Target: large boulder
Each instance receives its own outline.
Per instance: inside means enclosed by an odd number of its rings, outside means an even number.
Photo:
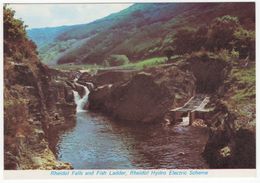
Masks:
[[[110,84],[121,83],[127,81],[133,77],[137,72],[138,71],[132,70],[106,70],[102,71],[99,71],[94,77],[93,82],[95,86],[101,86],[106,84]]]
[[[89,100],[89,106],[90,110],[100,111],[111,115],[118,120],[128,122],[140,122],[145,123],[160,122],[171,107],[172,108],[178,104],[181,105],[185,101],[192,96],[195,90],[195,78],[189,73],[183,72],[176,68],[159,68],[155,69],[149,69],[135,75],[127,81],[113,84],[104,85],[95,89],[94,91],[90,93]]]

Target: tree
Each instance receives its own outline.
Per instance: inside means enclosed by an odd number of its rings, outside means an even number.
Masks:
[[[234,38],[234,33],[236,29],[240,27],[240,25],[237,17],[233,17],[228,15],[225,16],[216,18],[213,22],[210,27],[207,44],[207,46],[211,51],[216,50],[225,49],[232,50],[232,46],[230,43]]]
[[[206,42],[208,38],[207,36],[208,34],[208,27],[204,25],[200,27],[195,31],[193,39],[194,43],[193,41],[194,51],[198,51],[201,50],[201,49],[206,47]]]
[[[174,45],[175,49],[174,50],[176,54],[180,54],[181,55],[183,54],[192,52],[194,49],[194,43],[195,45],[194,36],[195,30],[191,29],[189,29],[185,28],[178,31],[175,35]]]
[[[9,8],[5,5],[4,8],[4,36],[5,40],[11,41],[12,40],[17,40],[22,39],[26,37],[26,33],[25,29],[27,27],[23,25],[23,21],[18,19],[14,19],[15,11]]]
[[[14,18],[15,12],[15,11],[9,8],[5,5],[3,10],[4,15],[3,19],[4,29],[4,56],[13,57],[15,61],[19,61],[23,58],[27,58],[31,56],[36,54],[36,45],[32,41],[28,39],[26,34],[26,30],[25,30],[27,26],[25,25],[24,24],[22,20]]]
[[[107,66],[116,66],[123,65],[129,63],[129,60],[127,56],[125,55],[111,55],[104,60],[106,61],[104,61]]]
[[[166,48],[165,47],[164,51],[163,51],[165,56],[167,57],[168,61],[169,61],[174,52],[172,47],[170,46]]]

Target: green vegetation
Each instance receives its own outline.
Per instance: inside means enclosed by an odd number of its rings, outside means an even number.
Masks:
[[[234,91],[234,96],[232,97],[236,103],[240,103],[254,99],[255,99],[256,89],[255,82],[256,82],[255,71],[255,67],[248,67],[250,68],[237,69],[233,69],[231,74],[233,78],[235,81],[235,85],[236,89]]]
[[[166,63],[167,62],[167,58],[165,57],[155,57],[147,59],[138,61],[134,63],[129,63],[122,65],[116,67],[116,68],[121,69],[135,69],[140,70],[146,68],[155,66]],[[62,70],[87,70],[90,72],[94,72],[94,73],[99,69],[110,68],[108,67],[103,65],[91,64],[63,64],[59,65],[51,66],[52,68]],[[173,60],[179,57],[177,56],[171,57]]]
[[[248,67],[250,68],[237,69],[233,69],[233,74],[232,74],[235,79],[238,80],[239,83],[242,84],[254,85],[256,81],[255,74],[255,67]]]
[[[60,70],[72,70],[76,71],[81,70],[87,70],[91,72],[95,72],[98,68],[99,69],[104,67],[99,65],[93,64],[94,65],[88,64],[77,64],[79,65],[73,64],[63,64],[59,65],[54,65],[49,67]]]
[[[15,11],[9,8],[8,9],[6,5],[4,7],[4,36],[6,41],[9,40],[17,40],[15,39],[21,40],[25,38],[26,37],[26,33],[25,29],[27,27],[23,25],[23,21],[18,19],[15,19],[14,17]],[[7,42],[6,43],[7,45]]]
[[[255,32],[253,31],[248,30],[241,28],[243,27],[238,27],[240,28],[236,29],[233,35],[234,37],[234,41],[232,42],[231,43],[235,49],[236,50],[238,51],[240,59],[241,58],[246,58],[248,55],[249,59],[254,60],[255,58]]]
[[[26,26],[24,25],[22,20],[16,19],[14,17],[15,11],[9,8],[5,5],[4,8],[4,57],[12,57],[14,61],[19,62],[23,59],[28,58],[35,54],[36,45],[31,41],[30,42],[27,38],[26,32],[25,30]]]
[[[52,42],[55,42],[57,36],[61,34],[66,31],[70,30],[73,26],[62,26],[58,27],[54,27],[38,28],[36,28],[27,30],[28,37],[34,41],[37,45],[39,50],[43,47],[49,45],[47,44],[52,44]]]
[[[234,33],[238,27],[242,27],[241,26],[237,17],[226,15],[227,16],[219,17],[215,18],[213,22],[211,24],[209,28],[209,31],[207,43],[207,47],[211,50],[219,50],[225,48],[225,49],[229,49],[231,48],[231,44],[230,43],[234,38]]]
[[[170,59],[174,52],[173,48],[170,46],[166,48],[165,47],[164,53],[168,60],[170,60]]]
[[[154,66],[165,63],[167,60],[167,58],[165,57],[155,57],[153,58],[147,59],[139,61],[135,63],[131,63],[123,65],[122,68],[129,69],[143,69],[145,68]]]
[[[236,27],[236,33],[239,27],[250,32],[249,37],[252,38],[254,27],[254,3],[169,3],[159,3],[155,4],[152,3],[136,4],[124,10],[88,24],[69,26],[59,33],[53,31],[53,36],[50,36],[51,40],[43,47],[35,41],[39,47],[38,50],[41,56],[46,62],[56,54],[64,53],[59,58],[59,63],[70,63],[95,64],[104,65],[105,60],[111,55],[126,55],[132,63],[143,59],[161,56],[167,56],[164,51],[167,47],[174,47],[174,54],[182,54],[189,53],[193,51],[199,51],[202,47],[210,49],[210,51],[224,47],[230,51],[231,47],[240,52],[243,49],[238,47],[241,41],[245,43],[248,38],[242,38],[242,31],[231,36],[238,39],[234,39],[231,45],[229,44],[230,34]],[[80,41],[87,38],[91,38],[79,47],[69,52],[65,52],[70,48],[65,46],[61,51],[58,45],[73,40]],[[32,40],[39,40],[40,33],[37,38],[36,29]],[[237,25],[238,23],[242,26]]]
[[[77,40],[73,39],[71,40],[65,41],[61,41],[56,44],[52,44],[55,45],[50,48],[49,47],[48,45],[45,46],[40,49],[39,55],[43,63],[44,63],[48,64],[51,60],[55,59],[56,56],[61,53],[70,48]]]
[[[117,66],[124,65],[129,63],[129,60],[127,56],[125,55],[111,55],[104,61],[106,66]]]
[[[248,58],[254,59],[255,51],[254,43],[255,43],[254,31],[247,30],[243,28],[239,21],[237,17],[234,17],[227,15],[215,18],[207,28],[207,26],[203,26],[196,29],[187,28],[179,30],[176,34],[173,44],[175,47],[175,54],[188,54],[195,51],[204,50],[215,52],[223,53],[223,56],[227,56],[229,53],[236,57],[243,58],[250,57]]]

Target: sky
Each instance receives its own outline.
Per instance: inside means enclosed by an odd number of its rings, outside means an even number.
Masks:
[[[118,12],[132,5],[133,4],[9,4],[9,6],[16,11],[15,16],[17,18],[22,19],[29,29],[34,28],[48,27],[52,27],[64,25],[72,25],[77,24],[88,23],[100,18],[104,17],[112,13]]]

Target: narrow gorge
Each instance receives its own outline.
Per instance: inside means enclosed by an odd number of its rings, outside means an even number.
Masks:
[[[82,169],[256,169],[256,111],[255,58],[255,28],[254,3],[156,3],[140,4],[136,3],[121,11],[87,24],[35,29],[27,29],[22,20],[15,18],[15,11],[5,5],[4,12],[4,170],[59,170]]]

